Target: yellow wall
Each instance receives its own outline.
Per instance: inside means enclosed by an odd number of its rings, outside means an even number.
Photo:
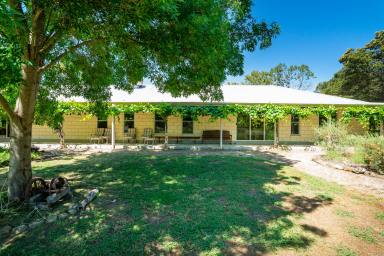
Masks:
[[[38,140],[42,139],[49,140],[58,140],[58,136],[52,129],[47,126],[37,125],[33,125],[32,128],[32,133],[33,139],[37,139]]]
[[[367,129],[362,126],[356,119],[352,119],[350,123],[348,124],[347,128],[349,132],[357,135],[361,135],[367,132]]]
[[[210,118],[206,116],[204,117],[199,117],[199,119],[195,122],[194,123],[194,133],[200,137],[203,131],[204,130],[219,130],[220,128],[220,120],[210,120]],[[236,140],[237,133],[236,118],[235,116],[229,116],[229,120],[225,119],[221,119],[223,130],[229,131],[232,136],[232,140]]]
[[[89,140],[90,135],[96,133],[97,123],[97,117],[88,117],[76,115],[68,115],[64,117],[63,129],[65,136],[65,140],[75,140],[84,141]],[[32,138],[35,140],[58,140],[57,134],[50,128],[46,126],[33,125],[32,132]]]
[[[146,128],[152,128],[154,131],[154,121],[155,121],[154,117],[155,117],[153,113],[146,113],[138,112],[140,113],[135,113],[134,117],[134,121],[136,130],[136,138],[139,139],[143,136],[144,130]]]
[[[193,124],[193,134],[183,134],[186,136],[201,136],[203,130],[216,130],[220,129],[220,120],[215,120],[213,121],[209,120],[209,117],[199,117]],[[154,129],[154,122],[155,122],[153,113],[135,113],[135,126],[137,135],[137,139],[140,139],[142,136],[145,128],[150,128]],[[182,117],[178,116],[169,116],[167,120],[167,134],[170,136],[179,136],[183,135],[182,130]],[[222,120],[223,130],[229,130],[234,140],[236,137],[236,117],[230,116],[229,120]],[[119,135],[116,139],[120,139]]]
[[[283,119],[279,121],[279,139],[280,141],[284,141],[293,142],[293,141],[300,142],[314,142],[315,134],[315,129],[318,127],[319,119],[317,115],[313,115],[306,118],[300,118],[299,121],[299,134],[297,135],[291,135],[291,116],[288,116]]]
[[[89,140],[91,134],[92,134],[96,133],[97,125],[97,118],[95,117],[88,117],[76,115],[69,115],[65,117],[63,125],[63,128],[66,140]]]
[[[76,115],[67,115],[64,120],[63,127],[65,135],[65,139],[68,141],[89,141],[90,136],[96,133],[97,125],[97,117],[88,117]],[[154,129],[154,113],[146,113],[140,112],[134,114],[134,122],[136,130],[136,137],[139,141],[143,135],[144,128],[150,128]],[[203,130],[216,130],[220,129],[220,120],[210,120],[209,117],[201,117],[194,121],[194,125],[193,134],[187,134],[191,136],[201,136]],[[50,128],[46,126],[33,125],[33,140],[58,140],[56,133]],[[182,118],[178,116],[169,116],[167,121],[168,135],[173,136],[178,136],[182,135]],[[119,141],[123,139],[124,133],[124,114],[121,114],[115,118],[115,124],[116,140]],[[229,120],[223,119],[222,122],[223,130],[229,130],[234,141],[236,138],[236,116],[230,116]],[[112,128],[112,117],[108,117],[108,128]]]
[[[354,117],[348,124],[347,127],[348,131],[353,134],[360,135],[361,135],[367,132],[367,129],[362,126]],[[339,121],[342,116],[342,110],[338,110],[337,113],[337,118]]]
[[[97,126],[97,117],[88,117],[76,115],[66,115],[63,126],[66,141],[81,141],[85,142],[89,141],[90,136],[96,132]],[[317,115],[313,115],[306,118],[300,118],[300,135],[291,135],[291,117],[289,116],[279,121],[279,137],[280,141],[295,142],[313,142],[315,137],[315,130],[318,126],[319,119]],[[154,129],[154,114],[140,112],[134,114],[134,120],[136,131],[136,137],[139,141],[143,135],[144,128],[150,128]],[[192,136],[200,136],[204,130],[220,130],[220,120],[211,120],[206,116],[200,117],[194,123],[194,127]],[[48,127],[43,126],[33,125],[33,140],[49,140],[58,141],[58,137],[54,131]],[[168,135],[173,136],[178,136],[182,135],[182,118],[178,116],[169,116],[167,124],[168,131]],[[230,116],[229,120],[225,119],[222,120],[223,130],[228,130],[232,136],[232,140],[236,140],[237,133],[236,120],[236,116]],[[124,114],[120,114],[115,120],[115,124],[116,140],[119,141],[123,140]],[[357,121],[353,120],[349,125],[350,132],[359,134],[364,133],[365,129],[359,125]],[[108,117],[108,128],[112,128],[112,117]]]

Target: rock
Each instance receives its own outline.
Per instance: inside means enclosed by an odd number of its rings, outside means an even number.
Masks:
[[[21,225],[19,226],[14,228],[13,231],[14,233],[18,234],[23,232],[27,230],[29,228],[25,225]]]
[[[46,198],[48,204],[51,205],[55,203],[61,199],[62,198],[66,196],[71,194],[70,189],[69,187],[65,188],[60,192],[58,193],[55,193],[51,195]]]
[[[56,221],[57,221],[58,218],[57,215],[52,214],[54,215],[49,215],[46,220],[48,224],[49,223],[52,223]]]
[[[39,220],[37,221],[35,221],[29,224],[28,227],[32,229],[37,227],[43,224],[43,221]]]
[[[353,168],[352,172],[358,174],[365,174],[366,172],[367,171],[363,168],[359,167],[360,168]]]
[[[344,169],[346,171],[353,172],[354,170],[354,168],[350,166],[345,166]]]
[[[66,213],[63,213],[59,214],[58,218],[62,220],[67,218],[68,216],[68,214]]]
[[[87,196],[80,204],[81,206],[79,207],[83,210],[86,209],[87,205],[94,199],[99,192],[99,190],[98,189],[94,189],[90,191]]]
[[[12,231],[12,227],[8,225],[5,226],[0,229],[0,236],[2,237],[7,235]]]

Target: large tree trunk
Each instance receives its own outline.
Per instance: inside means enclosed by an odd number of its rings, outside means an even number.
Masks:
[[[37,94],[40,81],[40,75],[37,71],[36,67],[27,66],[23,65],[22,76],[23,74],[23,80],[20,89],[19,96],[16,103],[15,112],[16,116],[11,119],[10,157],[8,180],[8,196],[11,201],[23,201],[29,198],[32,175],[31,160],[32,125]]]
[[[8,180],[8,195],[10,200],[15,201],[23,201],[29,197],[32,176],[31,159],[31,144],[32,126],[36,101],[40,83],[41,73],[39,69],[44,63],[43,58],[40,51],[45,41],[45,12],[39,5],[39,1],[32,1],[31,22],[30,26],[27,21],[27,17],[24,14],[21,4],[16,4],[16,0],[12,5],[14,9],[20,11],[21,17],[25,18],[20,24],[21,28],[18,32],[19,39],[22,43],[23,54],[22,58],[23,62],[21,69],[22,78],[19,89],[19,93],[14,111],[7,111],[10,118],[11,128],[10,157]]]
[[[9,172],[8,178],[9,178],[8,194],[10,199],[13,201],[23,201],[28,198],[29,199],[32,174],[31,161],[31,127],[24,127],[12,121],[11,126],[10,153]]]

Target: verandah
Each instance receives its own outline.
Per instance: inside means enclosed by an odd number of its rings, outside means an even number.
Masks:
[[[209,116],[209,120],[220,120],[227,119],[230,115],[234,115],[238,117],[237,128],[238,133],[237,140],[273,140],[278,143],[278,130],[276,126],[277,122],[283,118],[289,115],[301,118],[306,118],[313,114],[324,117],[328,119],[333,117],[337,111],[341,111],[341,121],[348,122],[354,119],[366,127],[372,124],[382,128],[384,117],[384,106],[349,106],[342,107],[330,106],[304,106],[294,105],[260,104],[249,105],[233,104],[229,105],[219,104],[193,105],[167,104],[169,103],[151,104],[143,103],[133,104],[107,103],[99,105],[92,103],[60,102],[55,112],[46,119],[36,118],[38,124],[46,124],[56,130],[62,129],[64,119],[64,115],[107,116],[113,116],[111,140],[114,146],[116,137],[115,130],[115,118],[121,113],[134,113],[138,112],[151,113],[156,113],[157,118],[165,120],[171,115],[180,116],[184,118],[188,117],[188,121],[192,121],[201,116]],[[222,131],[221,124],[219,129]]]

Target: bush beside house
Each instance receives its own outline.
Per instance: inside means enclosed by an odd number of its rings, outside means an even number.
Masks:
[[[384,137],[372,134],[358,135],[349,134],[344,123],[336,123],[328,122],[316,130],[316,144],[324,148],[326,152],[325,157],[328,160],[343,162],[349,164],[366,165],[367,169],[379,174],[384,174]]]

